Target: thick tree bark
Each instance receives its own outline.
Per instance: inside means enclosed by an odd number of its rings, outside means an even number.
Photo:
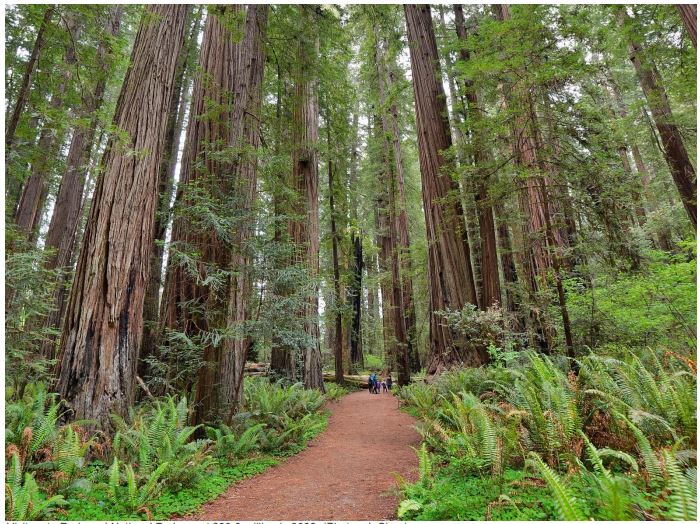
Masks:
[[[85,98],[79,113],[83,118],[90,118],[89,125],[79,125],[74,129],[66,161],[66,170],[62,176],[45,242],[45,249],[54,251],[46,261],[46,269],[61,269],[53,296],[55,308],[46,316],[45,327],[58,328],[65,312],[66,284],[68,273],[75,257],[74,250],[76,236],[81,214],[81,207],[89,161],[94,144],[96,131],[99,121],[97,113],[102,104],[109,73],[111,48],[110,39],[116,37],[119,31],[123,8],[117,4],[111,8],[105,21],[104,34],[97,51],[97,68],[99,73],[93,93]],[[42,352],[46,358],[52,359],[55,355],[55,341],[53,337],[43,343]]]
[[[695,49],[697,49],[697,5],[693,4],[676,4],[676,7],[680,15],[686,30]]]
[[[178,56],[184,37],[186,5],[152,5],[147,9],[136,37],[130,63],[117,104],[114,125],[124,133],[126,141],[112,139],[102,160],[103,172],[97,184],[68,305],[61,343],[61,360],[58,372],[58,391],[72,408],[71,416],[80,419],[92,419],[107,425],[110,413],[125,415],[134,398],[135,377],[143,325],[142,318],[143,302],[149,268],[154,219],[158,201],[157,184],[167,122],[167,111],[173,85]]]
[[[244,37],[239,47],[233,117],[243,120],[243,135],[240,140],[241,156],[237,164],[233,190],[236,198],[240,203],[244,217],[234,235],[227,315],[227,328],[231,334],[225,341],[221,361],[221,404],[228,408],[228,423],[232,421],[233,415],[242,408],[244,399],[243,390],[244,369],[250,340],[248,336],[239,332],[250,318],[250,300],[252,288],[252,277],[250,270],[253,262],[246,245],[253,234],[255,219],[253,211],[257,194],[257,151],[260,146],[260,119],[262,100],[262,86],[265,62],[264,43],[267,25],[268,6],[249,4],[247,10]]]
[[[158,185],[159,203],[154,225],[154,241],[151,251],[151,269],[144,304],[144,331],[139,366],[139,373],[143,378],[148,372],[144,359],[154,354],[161,334],[158,324],[160,290],[162,282],[162,269],[164,253],[163,244],[170,219],[170,207],[178,156],[186,109],[190,75],[188,62],[191,52],[196,47],[202,13],[202,7],[195,19],[192,15],[192,6],[188,6],[189,34],[180,52],[174,86],[169,105],[164,152],[160,168]]]
[[[319,246],[320,234],[318,188],[319,178],[317,150],[319,117],[317,73],[314,67],[319,51],[320,42],[317,34],[313,34],[313,15],[307,7],[299,6],[300,16],[304,18],[304,30],[299,37],[298,50],[298,61],[293,122],[292,187],[300,198],[299,205],[304,211],[305,219],[289,221],[289,235],[296,247],[296,262],[306,266],[310,280],[315,283],[319,273]],[[318,315],[318,288],[314,284],[312,296],[307,297],[306,305],[300,315],[311,341],[304,351],[303,358],[303,379],[305,387],[324,390],[319,336]]]
[[[697,231],[697,200],[695,170],[689,157],[679,130],[675,123],[669,102],[663,85],[663,81],[653,61],[645,57],[640,45],[630,32],[628,36],[629,41],[628,46],[629,57],[634,66],[642,88],[652,113],[655,124],[661,138],[665,158],[693,228]],[[624,9],[619,9],[619,17],[623,28],[627,23],[628,17]]]
[[[539,154],[540,137],[537,118],[532,95],[524,84],[517,86],[504,86],[504,104],[516,110],[511,126],[512,148],[515,165],[526,174],[520,184],[518,199],[521,212],[524,218],[522,229],[523,250],[521,263],[525,283],[531,299],[536,306],[530,310],[530,318],[538,339],[531,341],[540,345],[544,351],[548,351],[552,341],[552,334],[542,316],[543,307],[539,299],[539,288],[546,283],[548,271],[552,266],[551,255],[549,251],[548,238],[546,231],[546,217],[551,215],[551,209],[545,209],[545,196],[542,189],[550,185],[546,174],[545,163]],[[509,7],[505,4],[497,4],[492,7],[496,19],[502,22],[510,19]],[[544,177],[544,184],[540,183],[539,177]]]
[[[245,37],[239,41],[233,36],[239,31],[244,34],[248,25],[244,20],[244,7],[240,5],[218,5],[209,11],[199,56],[201,71],[194,83],[185,150],[183,154],[176,206],[183,213],[174,219],[171,245],[180,245],[197,252],[198,258],[194,263],[199,277],[194,277],[187,268],[172,261],[169,265],[164,288],[160,323],[167,329],[176,329],[194,338],[228,326],[227,306],[231,301],[229,286],[216,286],[205,282],[206,278],[216,272],[230,269],[232,261],[230,242],[197,217],[188,216],[188,207],[193,205],[201,192],[217,206],[231,206],[232,197],[238,206],[241,159],[239,152],[247,129],[245,116],[248,79],[252,75],[250,54],[245,66],[241,59],[245,46]],[[207,341],[203,349],[203,364],[196,379],[194,423],[201,423],[225,414],[227,406],[222,404],[222,398],[233,399],[230,389],[224,393],[221,375],[222,367],[229,373],[231,361],[231,347],[225,348],[227,363],[223,364],[221,347]],[[229,381],[224,387],[232,387]]]
[[[41,24],[38,31],[31,54],[26,66],[13,110],[7,126],[5,142],[6,143],[5,158],[7,159],[13,146],[16,132],[22,112],[23,112],[29,97],[32,78],[45,41],[45,33],[47,28],[50,24],[55,10],[55,6],[48,6],[46,10]]]
[[[389,108],[387,117],[393,152],[393,156],[396,173],[397,197],[396,208],[396,218],[398,234],[398,245],[400,258],[402,309],[406,333],[408,358],[411,372],[416,372],[420,371],[421,366],[416,337],[416,321],[415,306],[413,296],[412,268],[405,188],[405,180],[397,105],[392,98],[392,102]],[[387,73],[386,77],[388,82],[387,89],[391,90],[397,81],[395,75],[396,63],[386,65]],[[385,62],[388,55],[386,48],[384,54]],[[383,46],[388,47],[386,40]]]
[[[466,79],[465,88],[467,102],[471,119],[473,142],[473,157],[476,170],[476,202],[481,242],[481,306],[483,310],[500,303],[500,289],[495,224],[486,184],[488,175],[485,168],[491,159],[481,134],[483,134],[482,110],[480,106],[477,93],[472,81]],[[455,3],[454,8],[456,32],[460,41],[465,45],[467,37],[462,6]],[[467,63],[470,59],[469,51],[463,46],[460,50],[460,58]]]
[[[452,146],[445,97],[440,79],[437,49],[429,5],[404,5],[407,23],[413,81],[424,209],[427,229],[429,257],[428,261],[430,296],[430,354],[427,369],[430,374],[437,373],[453,364],[481,365],[489,360],[486,351],[466,352],[462,343],[440,318],[437,312],[449,309],[458,310],[468,303],[477,304],[477,295],[471,270],[470,254],[465,239],[457,186],[450,176],[450,165],[443,153]]]

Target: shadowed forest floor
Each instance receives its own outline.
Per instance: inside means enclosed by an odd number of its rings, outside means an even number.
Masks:
[[[379,520],[394,518],[398,500],[393,489],[396,485],[395,472],[412,482],[417,479],[417,459],[412,447],[419,446],[420,438],[413,427],[414,419],[399,410],[397,399],[390,394],[370,395],[366,390],[344,396],[339,402],[330,405],[331,415],[327,430],[310,444],[307,449],[278,466],[233,486],[219,498],[205,505],[193,518],[200,520]]]

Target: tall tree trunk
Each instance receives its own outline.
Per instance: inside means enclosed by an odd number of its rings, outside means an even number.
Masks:
[[[142,310],[150,259],[154,219],[158,201],[157,184],[167,122],[167,111],[174,80],[178,54],[183,43],[187,8],[183,5],[151,5],[145,14],[135,40],[130,63],[117,104],[114,125],[127,137],[127,144],[112,139],[102,160],[103,172],[97,184],[68,305],[61,343],[61,360],[58,372],[58,391],[72,408],[71,416],[80,419],[92,419],[107,425],[110,413],[125,415],[134,398],[135,377],[142,332]]]
[[[679,130],[675,123],[660,73],[651,59],[645,57],[640,44],[636,40],[632,32],[627,32],[629,58],[633,63],[662,142],[664,155],[686,211],[694,229],[697,230],[697,208],[695,170],[690,160]],[[624,9],[619,9],[619,17],[622,27],[629,26],[628,17]]]
[[[306,266],[310,280],[315,283],[319,273],[319,246],[320,234],[318,188],[319,180],[317,150],[319,117],[317,75],[314,66],[317,60],[320,44],[318,36],[312,34],[314,16],[308,7],[300,6],[300,15],[303,19],[304,28],[298,42],[298,69],[297,73],[293,125],[292,186],[300,198],[305,219],[289,221],[289,232],[296,249],[296,262]],[[306,388],[317,388],[324,391],[319,335],[318,316],[318,287],[314,283],[312,296],[307,297],[306,305],[301,313],[301,318],[311,341],[304,351],[303,381]]]
[[[45,33],[47,28],[50,24],[55,10],[55,6],[48,6],[46,10],[41,24],[38,31],[31,54],[26,66],[16,100],[6,131],[5,144],[6,142],[5,158],[7,159],[13,146],[16,132],[22,112],[23,112],[29,97],[32,78],[45,41]]]
[[[96,114],[102,105],[111,62],[111,39],[118,35],[123,8],[119,4],[110,8],[105,22],[104,33],[97,50],[97,64],[98,76],[93,93],[85,99],[79,113],[83,118],[90,118],[89,125],[79,125],[74,129],[66,161],[66,169],[61,180],[45,242],[45,249],[54,251],[46,261],[46,269],[61,269],[53,296],[54,308],[46,317],[45,326],[51,328],[58,328],[65,312],[66,284],[74,257],[74,249],[76,236],[81,214],[81,207],[90,156],[95,142],[95,135],[99,120]],[[51,337],[42,344],[42,352],[46,358],[53,359],[55,355],[55,338]]]
[[[230,243],[197,216],[191,217],[187,210],[204,196],[206,203],[211,202],[218,209],[232,205],[230,199],[234,193],[238,162],[237,150],[244,130],[244,110],[235,84],[249,72],[241,70],[238,58],[243,45],[233,36],[244,31],[244,5],[218,5],[209,10],[199,55],[200,74],[195,78],[185,149],[182,158],[180,180],[175,206],[177,212],[172,225],[171,247],[181,245],[187,251],[194,251],[199,255],[194,263],[198,276],[194,277],[189,269],[171,258],[163,292],[160,323],[166,330],[176,330],[196,339],[226,326],[227,285],[216,286],[206,281],[216,273],[229,269],[231,261]],[[196,382],[194,423],[199,424],[217,417],[223,407],[220,402],[220,388],[221,347],[207,338],[203,345],[203,356]]]
[[[329,157],[328,162],[328,179],[331,235],[334,295],[334,312],[335,330],[333,342],[333,351],[335,359],[335,382],[342,385],[344,383],[343,364],[343,353],[342,355],[343,344],[340,284],[340,274],[338,256],[338,235],[336,227],[336,214],[334,192],[333,162]],[[327,119],[327,144],[330,152],[331,142],[330,123]]]
[[[356,231],[358,219],[357,205],[351,207],[350,216],[352,228],[351,237],[351,243],[353,251],[352,274],[351,281],[348,287],[348,294],[352,304],[352,315],[350,333],[350,373],[354,372],[357,367],[364,367],[361,327],[362,313],[362,295],[363,291],[362,277],[364,262],[362,244],[362,235]],[[355,189],[357,182],[358,150],[358,112],[354,110],[352,120],[353,137],[348,182],[348,188]]]
[[[37,238],[41,218],[48,193],[49,179],[53,164],[63,142],[64,133],[59,129],[45,122],[41,132],[38,144],[39,155],[32,163],[31,175],[24,184],[15,215],[15,220],[19,229],[27,235],[33,243]],[[51,99],[50,106],[53,111],[61,110],[63,106],[63,99],[71,81],[77,61],[76,51],[73,43],[79,36],[81,28],[74,16],[65,16],[66,29],[69,34],[71,43],[67,46],[65,52],[62,77]]]
[[[676,4],[676,7],[680,15],[685,28],[695,49],[697,49],[697,5],[693,4]]]
[[[397,106],[393,99],[387,116],[393,151],[393,155],[396,173],[397,195],[398,199],[396,203],[397,209],[398,246],[400,255],[402,308],[407,340],[407,349],[411,373],[420,371],[421,365],[416,336],[416,316],[413,295],[412,268],[406,199],[404,169],[402,157],[401,138]],[[395,71],[396,63],[386,65],[388,85],[388,90],[391,91],[397,82]],[[389,56],[385,48],[384,55],[385,59]],[[384,45],[386,49],[388,45],[385,40]]]
[[[158,324],[160,290],[162,282],[162,269],[164,254],[164,242],[170,218],[170,207],[178,156],[186,109],[190,75],[188,62],[192,51],[196,47],[202,13],[201,7],[197,16],[193,17],[193,8],[189,5],[188,12],[189,33],[178,58],[177,72],[169,106],[163,158],[160,166],[158,186],[159,196],[159,204],[154,225],[154,235],[155,241],[151,249],[151,270],[144,302],[144,330],[139,367],[140,376],[145,376],[148,370],[144,360],[153,354],[160,338],[160,330]]]
[[[285,377],[291,381],[295,381],[297,373],[293,349],[284,343],[279,337],[275,336],[272,341],[270,360],[270,370],[272,375],[278,377]],[[285,132],[287,130],[283,125],[283,99],[287,93],[287,86],[286,79],[283,75],[283,69],[277,60],[276,74],[277,78],[276,108],[275,115],[275,139],[274,152],[275,156],[280,155],[282,143],[288,139]],[[275,218],[274,223],[274,234],[273,239],[276,245],[281,246],[283,239],[283,218],[286,202],[279,190],[272,190],[272,196],[273,214]],[[283,296],[288,293],[283,284],[276,282],[273,292],[278,295]],[[283,176],[278,176],[276,186],[287,189],[289,181]],[[279,270],[279,261],[276,261],[275,269]]]
[[[500,302],[500,288],[495,227],[492,208],[489,200],[486,183],[488,174],[485,168],[491,160],[486,144],[482,137],[483,129],[482,109],[479,103],[477,92],[471,80],[465,80],[465,89],[472,128],[474,165],[476,169],[476,203],[481,241],[481,280],[482,284],[481,305],[483,310]],[[466,45],[467,36],[461,4],[454,4],[454,10],[456,31],[462,46]],[[470,61],[469,51],[463,46],[460,50],[460,57],[465,63]]]
[[[410,296],[404,298],[404,292],[407,288],[412,293],[412,286],[406,282],[411,276],[403,273],[410,267],[401,262],[401,257],[407,258],[408,238],[407,220],[404,209],[403,222],[397,199],[398,178],[403,179],[403,168],[401,160],[400,137],[398,130],[397,113],[395,103],[387,112],[387,82],[389,68],[386,64],[386,40],[382,43],[378,37],[378,31],[375,25],[375,67],[377,72],[379,101],[382,111],[379,117],[384,160],[384,173],[380,183],[386,190],[385,208],[379,210],[383,221],[383,238],[382,253],[386,263],[390,269],[391,279],[386,287],[390,297],[386,297],[391,309],[392,356],[398,370],[398,385],[407,385],[410,380],[410,360],[411,348],[407,333],[406,318],[415,319],[415,313],[411,316],[409,312],[412,302]],[[402,245],[402,226],[404,235]]]
[[[404,5],[407,23],[413,81],[424,209],[428,240],[428,259],[430,298],[430,354],[427,368],[429,374],[438,373],[453,364],[480,365],[488,361],[487,351],[465,352],[464,345],[439,317],[438,311],[461,309],[467,303],[478,304],[477,295],[471,270],[470,256],[465,238],[457,185],[450,177],[449,171],[450,165],[443,153],[452,146],[445,97],[440,79],[437,49],[429,5]]]
[[[234,236],[227,316],[227,328],[233,334],[224,341],[224,348],[221,360],[221,398],[223,406],[228,406],[228,422],[231,423],[234,414],[243,407],[243,386],[244,370],[250,339],[245,333],[238,333],[250,318],[250,301],[252,286],[252,276],[250,270],[253,262],[247,244],[253,234],[255,221],[254,208],[257,192],[257,151],[260,146],[260,118],[263,92],[262,87],[265,61],[264,42],[267,26],[268,6],[250,4],[247,8],[245,32],[238,56],[234,118],[242,118],[244,127],[241,143],[242,156],[236,166],[237,172],[234,187],[236,200],[240,201],[244,217]]]

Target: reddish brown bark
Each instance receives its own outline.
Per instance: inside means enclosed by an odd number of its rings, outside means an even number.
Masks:
[[[695,49],[697,49],[697,5],[693,4],[676,4],[676,7],[680,15],[687,33]]]
[[[407,385],[410,380],[410,356],[412,349],[408,336],[407,318],[415,323],[411,294],[404,296],[405,293],[412,293],[412,286],[410,282],[410,258],[407,222],[405,206],[401,207],[401,196],[403,192],[403,171],[396,104],[392,104],[388,111],[383,110],[387,105],[387,90],[388,68],[386,64],[386,46],[379,41],[377,29],[375,25],[375,54],[374,59],[377,76],[379,102],[382,112],[378,118],[383,148],[384,167],[380,183],[381,191],[384,196],[384,207],[379,209],[381,225],[382,245],[381,253],[391,277],[387,279],[386,292],[383,296],[390,311],[390,327],[389,332],[392,362],[396,363],[399,385]]]
[[[228,407],[228,421],[231,422],[233,416],[243,405],[243,376],[247,353],[250,342],[249,337],[238,332],[251,317],[250,306],[252,279],[250,272],[253,263],[246,244],[252,236],[255,218],[252,211],[257,195],[256,189],[258,160],[257,151],[261,144],[260,131],[263,75],[265,62],[264,43],[267,25],[268,5],[247,5],[245,30],[242,42],[239,44],[235,98],[234,118],[240,118],[243,122],[243,133],[240,143],[242,154],[237,163],[233,190],[245,216],[234,236],[227,314],[227,327],[233,334],[225,340],[221,362],[221,405]]]
[[[329,158],[328,163],[328,181],[331,231],[334,296],[334,323],[335,321],[334,337],[332,343],[335,365],[335,383],[342,385],[344,382],[343,365],[343,328],[341,308],[341,295],[340,274],[338,256],[338,233],[336,227],[335,191],[333,177],[333,162]],[[330,129],[330,123],[327,121],[328,137],[328,147],[331,148]]]
[[[188,19],[190,26],[188,37],[180,52],[174,86],[169,105],[164,152],[160,168],[158,185],[159,205],[154,224],[154,242],[151,251],[151,269],[144,304],[144,331],[140,356],[139,373],[142,377],[146,375],[148,368],[143,360],[154,354],[161,334],[158,324],[160,290],[162,282],[162,271],[165,236],[170,217],[170,206],[181,136],[184,124],[189,84],[188,57],[197,44],[197,38],[200,30],[201,8],[196,19],[192,19],[192,7],[188,6]]]
[[[697,230],[697,204],[695,170],[690,160],[678,127],[676,126],[660,73],[651,59],[645,57],[640,44],[635,39],[632,33],[628,33],[629,42],[628,47],[629,57],[634,65],[635,69],[661,139],[664,155],[683,204],[694,229]],[[624,9],[619,9],[620,22],[623,26],[627,24],[628,17]]]
[[[219,5],[209,11],[200,50],[199,63],[202,73],[195,79],[185,148],[181,164],[181,173],[176,206],[182,212],[173,221],[172,244],[194,251],[199,255],[194,263],[198,276],[194,277],[187,268],[173,261],[169,265],[164,288],[160,322],[165,328],[179,330],[193,338],[228,325],[227,306],[231,301],[229,286],[215,286],[205,281],[215,272],[229,269],[232,261],[230,244],[208,225],[199,222],[199,217],[188,216],[188,209],[196,200],[196,192],[204,191],[208,198],[224,203],[235,197],[238,206],[242,141],[246,132],[245,101],[251,70],[250,56],[245,66],[241,59],[245,45],[245,37],[239,41],[232,34],[247,31],[242,5]],[[221,348],[209,342],[204,345],[203,363],[196,380],[194,423],[201,423],[221,414],[227,407],[221,400],[233,398],[229,390],[222,394],[221,366],[229,371],[231,347],[225,348],[227,364],[223,364]]]
[[[452,146],[445,97],[440,79],[437,49],[432,23],[430,7],[426,5],[405,5],[411,59],[421,173],[423,200],[429,248],[430,326],[430,336],[431,346],[427,373],[437,373],[455,363],[479,365],[489,360],[486,352],[465,352],[453,332],[439,319],[438,311],[461,309],[467,303],[478,304],[463,223],[461,219],[461,206],[457,198],[458,186],[450,177],[451,165],[443,153]]]
[[[102,160],[103,172],[97,184],[68,305],[61,343],[61,360],[58,372],[58,391],[72,408],[71,416],[80,419],[91,419],[107,425],[110,413],[124,415],[133,402],[137,361],[141,343],[143,302],[149,268],[154,219],[158,201],[157,184],[167,120],[167,111],[174,79],[178,55],[184,39],[186,5],[153,5],[148,7],[136,37],[130,63],[117,104],[113,125],[124,132],[125,140],[112,139]]]
[[[317,152],[319,107],[318,98],[317,73],[314,66],[319,52],[319,39],[312,29],[314,16],[309,8],[300,5],[300,16],[304,17],[305,27],[298,40],[298,69],[296,73],[296,80],[293,116],[293,134],[292,173],[291,186],[299,197],[297,206],[303,210],[303,218],[289,221],[289,235],[296,247],[295,262],[306,266],[311,282],[316,282],[319,272],[319,245],[320,235],[318,191],[319,177]],[[299,313],[311,342],[305,349],[303,356],[303,380],[306,388],[324,389],[323,382],[318,320],[318,292],[315,284],[313,295],[308,297],[305,308]]]
[[[46,261],[46,269],[59,269],[63,271],[58,277],[53,297],[55,308],[50,312],[45,321],[45,327],[58,328],[63,317],[65,306],[67,273],[74,259],[74,250],[76,235],[81,215],[81,207],[90,156],[95,142],[95,136],[98,123],[97,112],[102,105],[108,76],[110,56],[110,39],[118,35],[123,7],[117,5],[111,8],[105,22],[104,33],[106,38],[102,39],[97,50],[97,63],[98,77],[93,93],[85,98],[79,112],[82,117],[91,119],[88,125],[78,125],[73,131],[66,162],[66,170],[62,176],[45,242],[45,249],[54,251]],[[55,357],[55,341],[52,337],[41,345],[43,354],[50,359]]]

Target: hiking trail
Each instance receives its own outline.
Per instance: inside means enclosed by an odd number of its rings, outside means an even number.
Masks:
[[[398,489],[394,472],[411,482],[417,479],[418,460],[412,447],[419,446],[420,438],[413,426],[416,420],[399,410],[397,399],[391,394],[370,395],[366,389],[346,395],[337,402],[328,403],[327,407],[331,412],[327,429],[309,443],[306,449],[258,475],[235,484],[219,497],[203,506],[190,518],[213,521],[218,520],[386,520],[395,518]]]

